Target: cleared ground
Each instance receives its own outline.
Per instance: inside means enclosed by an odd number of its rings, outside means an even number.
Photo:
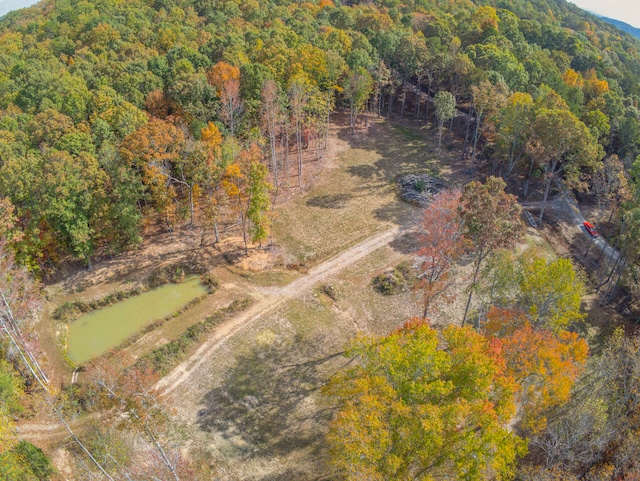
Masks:
[[[414,227],[421,211],[397,200],[393,180],[402,173],[430,171],[435,166],[434,147],[430,132],[381,122],[373,124],[367,132],[351,138],[341,126],[333,129],[338,154],[308,192],[280,206],[275,222],[275,239],[285,263],[296,264],[307,273],[284,288],[256,288],[263,297],[252,313],[242,316],[242,322],[200,352],[167,377],[161,386],[171,392],[167,398],[196,445],[205,446],[225,467],[226,476],[241,480],[331,479],[331,472],[326,463],[323,438],[332,410],[321,397],[320,389],[334,372],[348,361],[341,355],[347,342],[360,333],[375,335],[386,334],[420,311],[412,293],[384,297],[372,289],[371,278],[410,257],[413,250]],[[372,243],[369,254],[353,263],[347,256],[327,259],[356,245],[368,245],[368,240],[382,238],[388,231],[395,234],[389,243],[378,248]],[[456,165],[457,152],[445,152],[442,165]],[[327,275],[317,276],[317,271],[331,264],[336,268]],[[330,286],[334,294],[328,297],[323,286]]]
[[[254,250],[249,259],[238,257],[236,264],[228,265],[229,245],[237,245],[240,239],[227,239],[224,246],[197,248],[202,236],[167,236],[146,241],[140,252],[98,264],[94,274],[78,273],[51,291],[60,301],[79,296],[61,292],[84,282],[87,288],[80,297],[97,296],[116,288],[124,281],[139,278],[158,265],[196,257],[211,264],[222,288],[193,308],[163,324],[128,347],[126,352],[135,358],[179,335],[185,328],[236,299],[252,297],[255,304],[217,328],[202,346],[193,348],[192,355],[160,383],[188,447],[207,450],[219,465],[221,480],[317,480],[333,478],[326,461],[323,437],[333,412],[319,391],[333,373],[348,361],[341,355],[349,340],[359,334],[382,335],[401,325],[405,320],[420,313],[416,297],[409,292],[390,297],[379,294],[371,286],[372,277],[412,257],[420,210],[398,200],[393,180],[403,173],[432,172],[436,164],[433,130],[381,120],[352,137],[339,117],[331,130],[331,151],[317,164],[307,166],[307,192],[281,196],[289,200],[277,206],[274,221],[274,245],[264,250]],[[459,160],[460,146],[452,144],[443,149],[440,174],[452,187],[471,180],[468,166]],[[441,322],[460,319],[466,297],[461,294],[451,306],[433,316]]]

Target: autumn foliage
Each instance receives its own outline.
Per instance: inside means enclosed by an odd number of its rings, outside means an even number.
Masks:
[[[522,416],[522,427],[533,432],[541,430],[546,424],[545,414],[551,409],[565,403],[570,399],[572,387],[582,372],[588,353],[588,345],[584,339],[580,339],[576,333],[563,331],[557,333],[549,329],[535,329],[522,311],[492,307],[487,314],[487,320],[484,326],[484,333],[488,338],[499,340],[508,373],[514,378],[519,387],[517,397]]]
[[[426,318],[429,310],[433,303],[440,297],[446,298],[453,283],[452,272],[455,262],[462,253],[466,244],[462,235],[463,225],[458,211],[460,203],[461,191],[443,191],[435,197],[433,201],[424,211],[420,236],[420,243],[421,247],[417,254],[420,263],[418,288],[422,299],[423,317]]]
[[[507,370],[499,345],[468,328],[447,327],[440,334],[423,321],[414,320],[395,332],[380,339],[361,337],[354,342],[348,354],[358,363],[334,377],[326,391],[338,404],[338,411],[330,426],[328,438],[334,463],[349,480],[407,480],[420,479],[427,480],[449,477],[472,480],[493,479],[507,479],[512,472],[516,457],[524,452],[524,442],[503,426],[515,415],[514,395],[517,387]]]

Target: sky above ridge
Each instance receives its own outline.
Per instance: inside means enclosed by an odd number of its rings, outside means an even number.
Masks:
[[[38,0],[0,0],[0,16],[2,16],[10,11],[18,9],[27,7],[34,4],[38,2]]]
[[[597,14],[623,21],[636,27],[640,28],[640,3],[636,0],[607,0],[606,2],[602,0],[569,0],[579,7]],[[0,17],[12,10],[26,7],[35,4],[39,0],[0,0]]]
[[[625,22],[635,27],[640,28],[640,3],[636,0],[607,0],[606,2],[601,0],[568,0],[581,8],[602,16],[604,16]]]

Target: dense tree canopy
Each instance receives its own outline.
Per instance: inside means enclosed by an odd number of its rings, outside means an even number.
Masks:
[[[346,474],[346,479],[405,480],[433,480],[445,477],[467,480],[509,479],[517,455],[522,454],[525,444],[504,426],[515,413],[514,396],[516,386],[506,372],[498,347],[469,328],[448,327],[442,331],[440,340],[437,331],[421,321],[413,321],[383,339],[361,338],[355,342],[350,353],[358,360],[357,365],[339,374],[327,389],[339,402],[338,413],[330,428],[329,439],[337,466]]]
[[[226,157],[193,147],[206,125],[216,125],[225,139],[235,139],[245,148],[261,136],[262,157],[275,188],[288,180],[283,170],[288,161],[276,155],[276,146],[295,141],[300,171],[303,150],[317,138],[335,101],[350,108],[353,127],[363,110],[391,113],[394,101],[413,99],[409,85],[449,100],[477,115],[473,144],[475,157],[480,134],[498,140],[493,167],[505,162],[503,174],[518,171],[523,161],[543,167],[552,158],[572,168],[548,174],[577,177],[584,164],[577,164],[560,152],[558,157],[532,148],[543,143],[544,119],[573,115],[587,146],[596,142],[625,161],[640,153],[640,122],[637,109],[640,44],[630,36],[564,2],[487,1],[441,2],[407,0],[403,2],[262,1],[245,3],[232,0],[211,3],[186,0],[164,3],[65,0],[8,14],[0,22],[0,196],[9,198],[16,208],[19,229],[26,234],[14,247],[20,260],[35,269],[54,265],[65,254],[88,261],[98,248],[122,248],[140,241],[141,220],[155,211],[168,228],[188,215],[190,224],[198,223],[196,208],[216,199],[217,222],[224,222],[226,200],[217,183],[223,176],[201,173],[222,172],[240,149],[228,148]],[[148,157],[163,148],[153,140],[160,127],[177,143],[153,160]],[[489,85],[499,86],[507,103],[482,101]],[[40,171],[50,164],[66,172],[51,185]],[[426,102],[427,119],[437,111]],[[438,111],[440,121],[450,118],[450,112]],[[43,207],[53,197],[59,203],[53,208]],[[414,118],[421,117],[420,105],[415,101]],[[265,98],[264,86],[270,83],[271,94]],[[588,166],[599,160],[595,149]]]

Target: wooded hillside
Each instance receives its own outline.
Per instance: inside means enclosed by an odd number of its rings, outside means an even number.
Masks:
[[[0,19],[0,473],[9,479],[46,479],[52,475],[48,459],[13,429],[28,394],[41,393],[60,423],[68,413],[87,415],[77,423],[92,432],[90,423],[107,413],[109,431],[92,433],[86,448],[67,423],[80,468],[107,479],[205,479],[221,466],[173,436],[177,431],[158,391],[161,376],[198,349],[219,326],[259,299],[243,320],[248,325],[267,312],[292,322],[280,331],[266,327],[242,356],[230,349],[224,362],[248,361],[218,375],[227,386],[199,386],[201,430],[256,428],[233,453],[268,452],[279,428],[324,386],[331,416],[308,415],[312,433],[301,445],[316,449],[318,433],[329,433],[320,450],[337,479],[637,479],[640,468],[634,454],[640,445],[638,339],[620,331],[590,347],[583,326],[585,284],[606,304],[623,291],[625,314],[634,314],[640,299],[640,41],[563,0],[50,0]],[[227,235],[241,240],[244,256],[273,240],[270,229],[281,198],[298,200],[316,179],[309,180],[310,164],[330,151],[330,127],[338,112],[344,125],[340,132],[367,161],[339,166],[343,170],[333,189],[281,208],[286,223],[313,222],[280,282],[229,269],[227,282],[218,282],[206,265],[201,271],[211,286],[227,289],[224,300],[197,301],[164,319],[177,330],[160,338],[143,356],[113,360],[113,350],[88,366],[84,384],[52,388],[41,361],[34,313],[43,303],[37,278],[49,281],[64,262],[86,273],[96,259],[138,248],[148,232],[198,231],[202,249],[205,238],[219,246]],[[594,223],[609,241],[598,254],[602,273],[591,285],[571,261],[528,244],[520,204],[532,196],[538,205],[538,225],[549,220],[554,191],[576,194],[598,207]],[[377,195],[395,199],[392,184],[403,184],[425,198],[419,235],[397,248],[402,264],[358,270],[354,263],[388,245],[405,224],[395,205],[377,204],[361,192],[381,189]],[[361,304],[401,306],[380,296],[405,293],[422,315],[400,326],[339,308],[342,292],[362,295]],[[385,157],[365,156],[372,116],[399,120],[375,146]],[[286,304],[349,265],[357,273],[338,286],[317,287],[312,306]],[[365,229],[344,214],[323,232],[326,217],[311,208],[340,209],[354,200],[350,215],[375,218]],[[428,319],[442,305],[462,298],[460,317],[439,330]],[[466,186],[449,191],[440,175],[457,158]],[[217,304],[207,318],[188,320],[190,309],[200,301]],[[346,354],[348,369],[321,372],[321,366]],[[101,301],[62,304],[104,306],[125,296],[111,293]],[[191,377],[201,365],[185,370],[174,388]],[[380,337],[368,325],[397,329]],[[65,345],[67,328],[50,327]],[[306,273],[309,264],[325,262],[324,270]],[[300,370],[319,369],[304,379],[294,377]],[[78,378],[70,359],[57,359]],[[217,406],[225,406],[227,419],[219,420]],[[230,327],[218,345],[239,331]],[[379,269],[371,284],[363,273]],[[291,404],[280,410],[279,400],[287,396]],[[349,322],[335,329],[333,318]]]
[[[120,2],[116,1],[54,1],[7,15],[0,24],[0,196],[9,198],[16,210],[19,232],[14,243],[18,259],[35,271],[52,267],[67,254],[88,262],[97,249],[117,250],[140,243],[141,222],[152,213],[168,227],[182,221],[216,224],[229,215],[251,222],[253,239],[265,238],[259,207],[236,213],[232,194],[223,185],[246,183],[241,197],[247,197],[250,182],[262,182],[250,173],[252,162],[265,161],[273,186],[298,185],[302,171],[302,150],[320,144],[329,111],[337,104],[350,108],[354,123],[361,110],[431,119],[435,108],[413,101],[409,83],[432,95],[444,89],[478,121],[466,128],[473,139],[473,159],[481,136],[493,146],[485,155],[503,175],[528,168],[529,160],[544,169],[547,161],[539,161],[533,138],[545,135],[529,127],[539,110],[567,111],[567,129],[583,128],[584,143],[598,142],[608,155],[618,155],[628,168],[640,150],[638,41],[563,1],[460,2],[398,1],[354,2],[230,1]],[[584,165],[560,167],[576,180],[598,168],[603,151]],[[195,212],[206,212],[206,218],[194,218]]]

